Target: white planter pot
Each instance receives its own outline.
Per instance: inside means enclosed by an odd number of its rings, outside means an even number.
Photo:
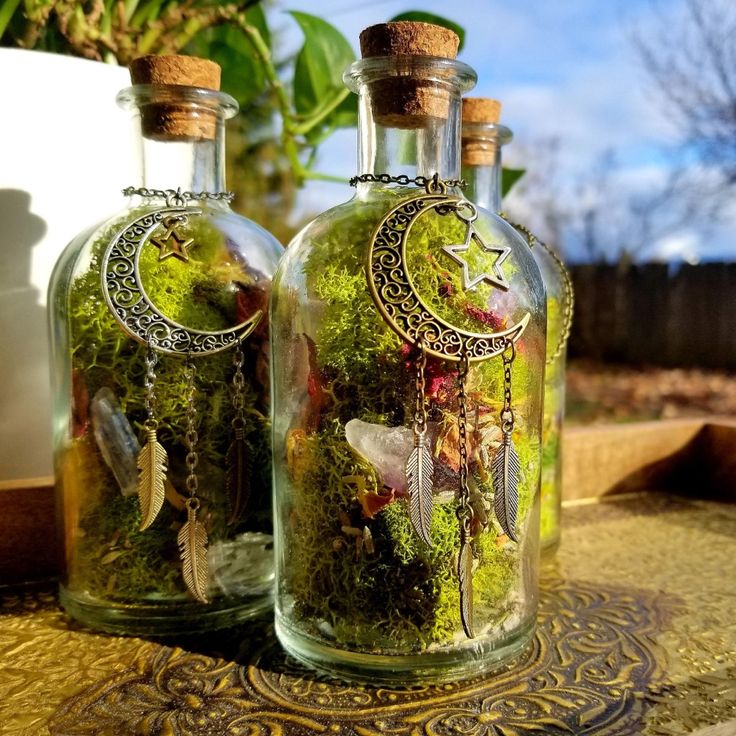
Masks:
[[[0,73],[6,105],[0,126],[2,156],[0,166],[0,340],[0,481],[43,477],[51,474],[51,420],[46,318],[46,291],[51,270],[64,247],[78,232],[124,205],[120,190],[133,181],[134,166],[130,156],[128,115],[116,107],[115,97],[118,90],[130,84],[127,69],[67,56],[4,48],[0,50]]]

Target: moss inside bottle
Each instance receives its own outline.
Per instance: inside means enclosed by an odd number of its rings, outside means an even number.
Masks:
[[[49,291],[57,506],[64,557],[60,596],[67,613],[93,627],[114,632],[151,635],[198,631],[229,625],[269,608],[273,575],[267,309],[272,275],[282,249],[272,235],[231,211],[224,183],[224,121],[238,111],[234,99],[218,91],[219,66],[193,57],[140,58],[131,65],[134,86],[119,93],[119,104],[132,112],[141,177],[123,211],[79,235],[66,247],[53,273]]]
[[[547,302],[547,336],[543,423],[543,452],[541,478],[541,509],[540,530],[542,550],[552,552],[559,543],[561,526],[562,468],[561,436],[565,404],[566,351],[573,306],[573,294],[569,276],[557,253],[530,235],[529,240],[545,286]],[[500,212],[502,208],[502,147],[513,139],[509,128],[499,123],[501,105],[499,101],[486,98],[464,98],[463,103],[462,150],[462,173],[469,185],[468,192],[475,201],[493,212]]]
[[[460,94],[474,83],[474,71],[453,59],[457,37],[444,57],[426,55],[427,48],[442,54],[450,32],[432,25],[399,22],[373,27],[360,36],[364,58],[346,71],[345,80],[360,96],[360,177],[355,198],[315,218],[290,244],[275,276],[271,310],[276,562],[276,631],[287,651],[317,669],[355,679],[396,684],[451,680],[492,669],[521,651],[532,634],[537,603],[538,495],[541,461],[541,413],[546,306],[538,270],[526,244],[506,222],[466,201],[451,181],[459,175]],[[493,461],[502,456],[506,429],[520,466],[505,516]],[[506,388],[504,357],[509,364],[513,429],[502,421]]]

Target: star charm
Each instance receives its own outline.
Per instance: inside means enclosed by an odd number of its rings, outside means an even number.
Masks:
[[[188,249],[194,242],[192,238],[185,238],[180,235],[176,228],[181,220],[179,217],[169,217],[163,220],[163,226],[165,229],[164,235],[157,237],[151,237],[150,242],[160,250],[159,261],[162,261],[171,256],[173,256],[184,262],[188,262],[189,258]]]
[[[472,224],[469,224],[464,244],[456,244],[443,246],[442,250],[446,253],[457,263],[463,267],[463,286],[465,290],[473,290],[480,283],[484,281],[505,291],[509,290],[509,284],[504,275],[501,266],[511,252],[509,247],[487,246],[475,230]],[[486,253],[496,254],[496,258],[491,268],[491,273],[483,272],[471,279],[468,262],[460,254],[467,253],[474,242]]]

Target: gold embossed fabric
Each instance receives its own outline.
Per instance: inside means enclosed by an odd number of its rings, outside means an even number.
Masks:
[[[162,644],[91,634],[66,622],[48,595],[6,598],[0,620],[0,645],[5,656],[0,678],[0,733],[69,735],[185,734],[189,735],[308,736],[315,734],[430,736],[515,736],[576,734],[678,736],[736,718],[736,585],[732,568],[736,553],[736,505],[684,500],[655,493],[566,509],[564,537],[555,567],[545,571],[538,630],[531,650],[497,676],[451,685],[394,690],[344,684],[311,674],[285,656],[266,631],[256,626],[207,638]]]

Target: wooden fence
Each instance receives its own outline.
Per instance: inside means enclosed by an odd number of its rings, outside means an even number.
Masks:
[[[578,265],[571,269],[576,295],[576,306],[570,345],[571,355],[638,364],[646,363],[667,366],[693,366],[736,369],[736,263],[712,263],[677,267],[654,263],[626,266],[599,264]]]

